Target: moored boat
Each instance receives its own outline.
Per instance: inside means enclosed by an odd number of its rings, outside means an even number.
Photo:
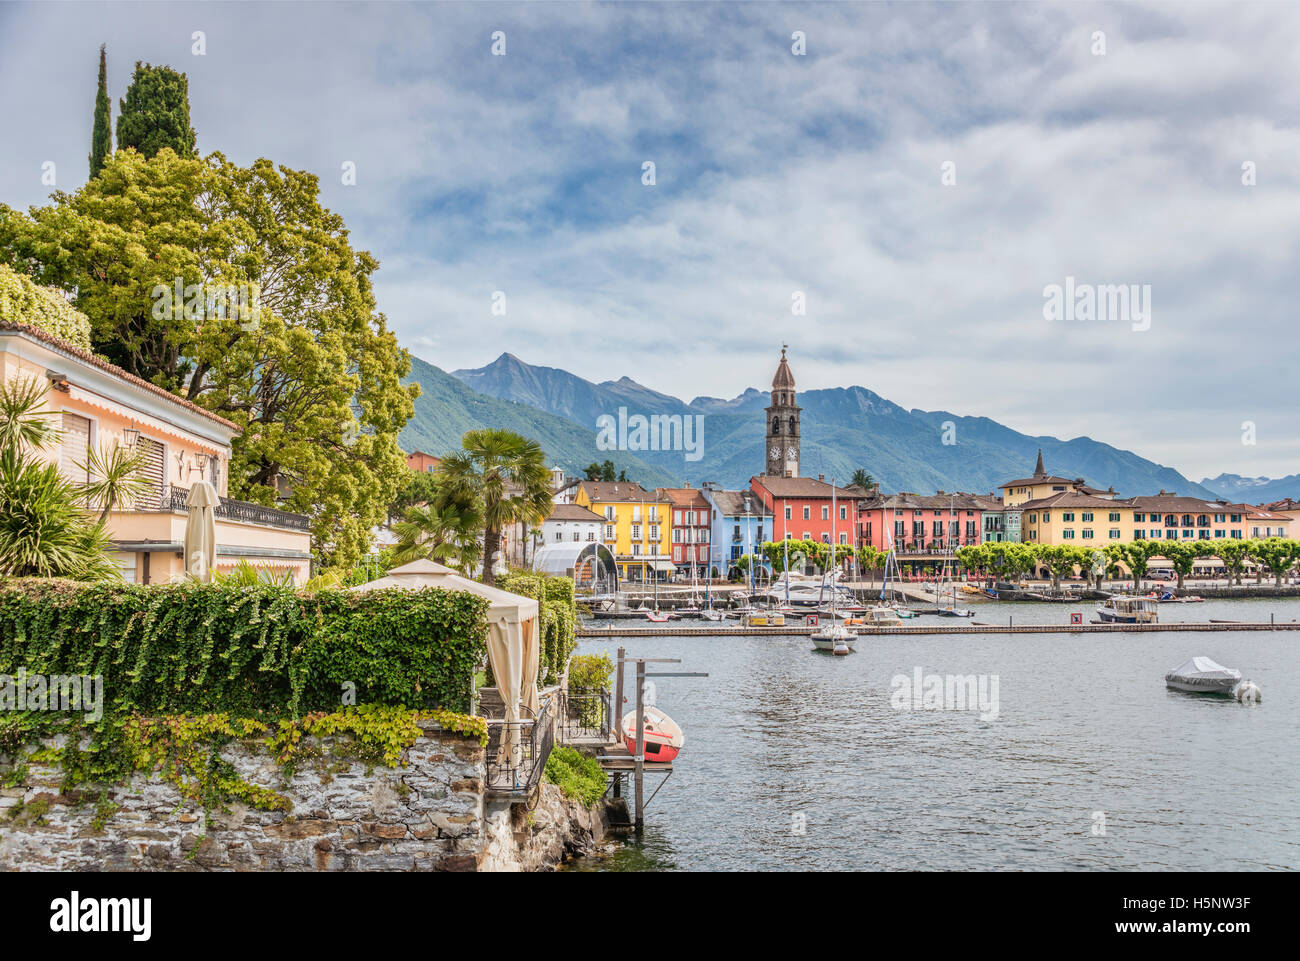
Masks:
[[[684,736],[679,726],[664,712],[653,706],[645,706],[643,710],[644,720],[644,756],[646,761],[665,762],[674,760],[684,745]],[[621,729],[626,747],[634,756],[636,751],[636,711],[631,711],[624,716],[621,723]]]
[[[1224,667],[1208,657],[1198,656],[1190,659],[1164,676],[1169,688],[1192,693],[1230,694],[1243,677],[1238,670]]]
[[[839,624],[833,624],[812,634],[811,639],[816,650],[837,653],[847,653],[853,650],[853,645],[856,640],[856,634]]]
[[[1107,599],[1096,611],[1103,623],[1126,623],[1130,624],[1147,623],[1158,623],[1158,602],[1155,598],[1114,595]]]

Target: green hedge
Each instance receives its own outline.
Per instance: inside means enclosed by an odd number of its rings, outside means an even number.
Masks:
[[[541,650],[538,681],[542,684],[556,684],[567,667],[570,655],[576,646],[577,613],[573,580],[567,577],[551,576],[543,572],[512,571],[497,579],[496,586],[503,590],[538,600],[539,604]]]
[[[347,683],[355,685],[355,702],[468,711],[472,673],[485,657],[487,601],[472,594],[439,590],[300,593],[288,588],[209,585],[87,585],[51,580],[13,580],[0,585],[0,673],[103,675],[105,716],[222,713],[244,716],[297,717],[309,711],[335,711],[342,705]]]

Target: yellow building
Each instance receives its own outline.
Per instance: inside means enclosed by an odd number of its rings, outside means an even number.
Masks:
[[[1124,543],[1134,540],[1134,509],[1131,503],[1097,496],[1072,489],[1021,502],[1021,541],[1030,544],[1054,545],[1063,544],[1074,546],[1103,548],[1109,544]]]
[[[653,578],[663,580],[675,570],[671,558],[672,501],[629,481],[603,482],[584,481],[578,485],[573,502],[592,511],[604,519],[601,531],[601,541],[614,553],[621,580],[648,582]]]

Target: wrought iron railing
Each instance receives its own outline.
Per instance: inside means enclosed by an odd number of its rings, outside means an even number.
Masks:
[[[612,711],[612,695],[609,689],[570,688],[567,692],[562,692],[558,699],[557,710],[557,738],[560,743],[568,743],[576,741],[598,741],[603,743],[610,741],[613,724]]]
[[[555,731],[554,717],[551,711],[551,701],[546,701],[542,706],[536,718],[515,722],[488,718],[488,742],[486,748],[486,787],[489,794],[529,796],[539,783],[554,743]],[[514,744],[513,750],[502,748],[504,743],[508,746],[511,740]]]
[[[216,517],[242,523],[258,524],[286,529],[306,531],[310,530],[310,516],[276,509],[253,503],[222,497],[213,512]],[[183,513],[189,511],[186,502],[190,490],[173,484],[158,489],[153,489],[136,498],[133,506],[136,511]]]

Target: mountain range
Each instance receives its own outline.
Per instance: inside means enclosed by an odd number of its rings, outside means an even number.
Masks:
[[[649,389],[627,377],[595,383],[560,369],[531,365],[506,352],[486,367],[447,372],[414,357],[409,378],[424,388],[401,439],[404,449],[439,454],[458,446],[461,434],[472,427],[501,426],[535,438],[545,448],[548,460],[577,475],[591,462],[609,460],[645,487],[715,482],[729,488],[742,487],[763,467],[764,425],[769,393],[752,388],[731,399],[700,397],[687,401]],[[802,409],[801,474],[845,482],[858,467],[867,470],[885,491],[933,492],[937,490],[991,492],[1007,480],[1029,476],[1040,448],[1049,474],[1084,478],[1092,487],[1112,487],[1125,496],[1171,491],[1210,498],[1219,496],[1209,482],[1197,484],[1173,469],[1085,436],[1068,440],[1023,434],[988,418],[902,408],[862,386],[801,391],[797,396]],[[622,407],[628,414],[702,416],[702,458],[689,462],[682,451],[607,451],[597,447],[598,418],[605,414],[617,418]]]
[[[1300,500],[1300,473],[1276,479],[1261,477],[1252,478],[1225,473],[1213,478],[1202,479],[1202,485],[1214,491],[1225,499],[1256,504],[1264,504],[1286,499]]]

